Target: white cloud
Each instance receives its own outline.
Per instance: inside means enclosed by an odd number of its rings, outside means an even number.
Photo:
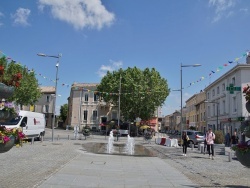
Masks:
[[[246,13],[248,13],[248,9],[246,8],[241,8],[240,11]]]
[[[102,5],[101,0],[39,0],[39,9],[43,11],[46,6],[48,6],[51,8],[51,12],[54,18],[64,21],[72,25],[76,29],[82,29],[87,27],[92,28],[101,29],[105,26],[109,26],[113,23],[115,19],[115,15],[112,13],[106,10],[106,8]]]
[[[26,26],[31,24],[28,23],[28,18],[30,15],[31,11],[28,9],[21,8],[17,9],[15,14],[10,16],[14,19],[14,24]]]
[[[111,72],[118,69],[122,67],[123,64],[122,61],[116,61],[116,62],[112,60],[110,60],[110,65],[102,65],[99,69],[97,73],[99,76],[100,77],[104,77],[106,75],[107,71]]]
[[[212,22],[217,22],[223,18],[224,17],[228,17],[234,13],[231,9],[235,6],[236,2],[235,0],[209,0],[209,6],[215,8],[215,15]]]

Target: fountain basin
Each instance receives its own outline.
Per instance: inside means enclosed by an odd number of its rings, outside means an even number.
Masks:
[[[141,145],[135,145],[134,147],[134,151],[132,155],[126,152],[126,144],[122,143],[114,143],[113,146],[113,151],[112,153],[108,153],[107,150],[108,144],[106,143],[100,143],[88,142],[90,143],[85,143],[83,144],[83,148],[88,152],[98,154],[117,155],[126,155],[131,156],[150,157],[155,157],[157,156],[155,152],[152,151]]]

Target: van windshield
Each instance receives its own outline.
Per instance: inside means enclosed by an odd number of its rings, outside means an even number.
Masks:
[[[0,124],[3,125],[17,125],[20,121],[22,117],[23,116],[17,116],[13,118],[8,121],[1,121]]]

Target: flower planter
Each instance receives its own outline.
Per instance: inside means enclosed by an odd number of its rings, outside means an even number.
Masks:
[[[15,137],[13,136],[8,137],[11,139],[6,143],[0,143],[0,153],[3,153],[8,151],[14,146],[15,142]]]
[[[249,101],[247,102],[246,103],[246,109],[250,114],[250,101]]]
[[[236,151],[236,155],[238,160],[242,165],[247,167],[250,168],[250,152],[244,153],[243,154],[237,150]]]
[[[11,97],[13,95],[14,91],[14,87],[6,86],[5,84],[1,83],[0,84],[0,99],[5,98],[5,99]]]

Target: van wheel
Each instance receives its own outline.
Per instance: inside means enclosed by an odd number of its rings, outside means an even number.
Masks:
[[[37,142],[38,141],[41,141],[42,137],[42,133],[41,132],[38,137],[36,137]]]

